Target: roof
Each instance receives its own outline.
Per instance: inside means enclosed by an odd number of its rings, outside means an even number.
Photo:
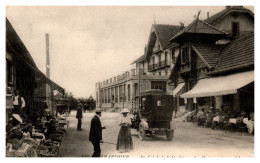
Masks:
[[[13,48],[28,62],[34,67],[37,68],[37,67],[34,61],[29,52],[18,35],[13,27],[7,18],[6,19],[6,46],[8,46],[8,44],[12,45]]]
[[[231,42],[223,49],[219,57],[217,64],[213,73],[223,72],[224,71],[229,71],[235,69],[246,67],[253,67],[254,65],[254,35],[252,35],[248,36],[242,37]]]
[[[248,9],[244,8],[241,6],[234,6],[226,8],[225,9],[221,11],[216,14],[213,14],[215,15],[208,17],[210,18],[205,19],[205,23],[206,22],[213,25],[214,24],[218,21],[222,19],[223,17],[232,12],[244,12],[250,14],[253,18],[254,16],[254,14]]]
[[[169,39],[180,31],[180,26],[171,25],[157,24],[153,24],[151,29],[147,46],[147,51],[146,49],[145,55],[146,59],[150,57],[149,56],[153,54],[153,50],[155,42],[156,42],[156,38],[158,38],[158,42],[159,42],[161,50],[165,50],[171,47],[176,46],[176,45],[169,42]]]
[[[184,34],[190,33],[203,34],[208,34],[223,35],[227,35],[227,33],[218,29],[215,27],[209,24],[204,21],[197,18],[194,21],[182,30],[176,34],[176,35],[169,39],[171,40],[168,41],[174,41],[178,38]]]
[[[137,63],[145,60],[145,54],[141,56],[133,62],[131,64]]]
[[[64,91],[64,89],[51,80],[45,76],[45,74],[40,71],[36,65],[31,55],[22,41],[11,24],[7,18],[6,19],[6,50],[10,50],[14,54],[16,58],[20,61],[27,67],[34,72],[36,76],[38,76],[52,87],[59,90]]]
[[[205,63],[209,68],[215,67],[218,58],[221,50],[224,46],[225,45],[208,44],[192,44],[192,47],[194,50],[198,55]]]
[[[180,30],[179,31],[180,27],[180,26],[171,25],[157,24],[152,25],[154,26],[155,32],[158,38],[162,48],[164,50],[168,48],[170,44],[169,39],[173,36],[177,34]]]

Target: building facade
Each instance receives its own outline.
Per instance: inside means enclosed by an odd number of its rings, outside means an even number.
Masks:
[[[24,99],[26,104],[25,106],[26,112],[26,117],[22,118],[28,118],[32,120],[36,120],[38,115],[44,106],[45,101],[47,100],[46,93],[46,85],[51,86],[51,93],[52,95],[54,90],[58,90],[63,93],[64,89],[46,77],[37,67],[29,52],[11,24],[7,18],[6,20],[6,55],[5,53],[6,59],[6,120],[8,121],[9,117],[12,113],[13,103],[12,105],[13,99],[12,100],[14,90],[19,90],[20,94]],[[53,108],[48,108],[55,111],[55,105],[53,105]],[[54,102],[54,99],[51,100]]]
[[[168,40],[174,35],[178,33],[182,28],[181,26],[177,26],[157,24],[153,24],[150,33],[147,45],[144,49],[144,54],[132,63],[135,67],[135,68],[122,74],[104,81],[96,83],[96,99],[97,107],[106,108],[115,108],[113,107],[122,108],[124,107],[129,108],[137,108],[138,104],[138,97],[139,93],[152,89],[156,89],[163,90],[167,94],[172,94],[173,86],[167,84],[169,77],[171,69],[174,63],[173,58],[176,58],[173,56],[178,54],[178,44],[174,43],[173,44],[169,44]]]
[[[187,110],[192,110],[197,109],[199,105],[205,105],[220,108],[223,104],[223,98],[218,96],[213,96],[205,95],[202,97],[194,97],[182,95],[192,90],[197,85],[200,80],[211,78],[213,74],[222,75],[214,72],[216,72],[220,57],[227,48],[237,40],[254,34],[254,14],[249,10],[241,6],[227,6],[225,9],[216,14],[209,17],[205,20],[200,20],[198,16],[192,23],[185,27],[183,25],[179,26],[154,24],[151,29],[147,45],[142,56],[131,64],[135,64],[135,69],[118,76],[105,81],[96,83],[96,92],[97,106],[103,108],[116,107],[120,107],[134,108],[138,106],[137,101],[138,93],[150,89],[160,89],[174,96],[176,110],[180,105],[184,105]],[[232,63],[226,63],[228,66]],[[238,100],[238,97],[233,98]]]
[[[175,87],[173,94],[175,98],[175,102],[177,107],[180,105],[179,101],[184,100],[183,104],[187,110],[194,110],[201,106],[213,107],[220,110],[225,105],[226,105],[233,110],[240,111],[242,105],[243,108],[252,111],[253,106],[253,97],[252,93],[254,89],[253,85],[254,77],[253,73],[254,65],[254,43],[253,39],[254,27],[254,16],[252,12],[240,6],[233,7],[227,7],[222,11],[203,21],[198,19],[198,18],[172,38],[170,41],[174,41],[180,43],[180,53],[176,60],[176,64],[171,73],[170,78]],[[246,91],[251,93],[250,99],[243,101],[250,101],[248,102],[240,102]],[[239,93],[242,87],[245,91],[243,93]],[[248,78],[247,82],[242,78]],[[231,92],[230,88],[234,88]]]

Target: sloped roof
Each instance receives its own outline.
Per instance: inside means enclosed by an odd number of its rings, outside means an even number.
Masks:
[[[218,29],[215,27],[209,24],[204,21],[197,18],[194,21],[186,27],[175,35],[175,36],[170,39],[170,41],[174,41],[177,38],[186,33],[191,33],[204,34],[208,34],[223,35],[227,35],[227,33]]]
[[[12,45],[12,46],[15,50],[16,51],[28,62],[34,67],[37,68],[37,67],[34,61],[29,52],[18,35],[13,27],[7,18],[6,19],[6,47],[8,44]]]
[[[170,42],[169,44],[169,39],[173,36],[177,34],[180,30],[179,31],[180,27],[181,26],[169,25],[159,24],[155,24],[153,25],[157,36],[159,40],[161,46],[164,51],[165,49],[169,48]]]
[[[30,53],[20,38],[11,24],[7,18],[6,19],[6,50],[11,50],[17,59],[23,63],[30,69],[38,76],[44,81],[54,88],[59,90],[64,91],[64,89],[48,78],[39,70],[32,57]]]
[[[205,63],[209,68],[214,68],[216,64],[221,50],[224,46],[224,45],[207,44],[192,44],[192,47],[194,50]]]
[[[141,56],[137,59],[130,64],[138,63],[145,60],[145,54]]]
[[[235,40],[229,43],[222,51],[219,57],[217,64],[213,73],[215,73],[233,70],[235,69],[247,67],[253,67],[254,65],[254,35],[249,35],[251,36],[246,36]]]
[[[248,9],[244,8],[241,6],[232,6],[228,8],[225,8],[225,9],[221,11],[216,14],[215,14],[204,20],[206,22],[213,25],[218,21],[220,20],[226,15],[232,12],[244,12],[250,14],[253,18],[254,16],[254,14]]]

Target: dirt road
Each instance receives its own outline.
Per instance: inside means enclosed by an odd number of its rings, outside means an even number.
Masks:
[[[106,144],[108,143],[101,144],[102,156],[105,157],[167,157],[174,157],[178,158],[183,157],[254,157],[254,137],[245,133],[240,136],[238,132],[234,132],[219,130],[213,130],[209,128],[195,126],[191,124],[193,123],[177,121],[177,130],[175,131],[173,141],[166,141],[166,136],[148,136],[145,141],[140,141],[136,130],[132,130],[132,135],[134,146],[134,150],[128,153],[120,153],[116,151],[116,146],[112,144]],[[94,115],[94,113],[84,113],[82,124],[83,131],[76,131],[77,120],[75,117],[75,112],[73,112],[67,118],[70,122],[69,130],[62,143],[60,150],[62,157],[91,157],[93,150],[92,144],[88,141],[90,122],[91,119]],[[102,125],[106,125],[106,129],[103,132],[103,139],[105,142],[116,143],[119,127],[117,124],[120,113],[111,113],[103,112],[101,117]]]

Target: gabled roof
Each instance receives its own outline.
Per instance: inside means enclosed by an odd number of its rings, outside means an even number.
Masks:
[[[253,17],[254,17],[254,13],[253,13],[248,9],[244,8],[241,6],[230,6],[232,7],[228,7],[214,15],[209,17],[210,18],[205,19],[205,23],[206,22],[213,25],[224,17],[228,14],[234,12],[247,13]]]
[[[254,66],[254,35],[252,35],[248,36],[242,37],[231,42],[223,49],[219,57],[217,64],[213,73],[225,72],[237,69],[249,67],[253,68]]]
[[[169,39],[180,31],[180,26],[170,25],[156,24],[152,25],[154,26],[155,32],[159,40],[161,46],[163,50],[165,50],[169,47],[170,43],[169,44]]]
[[[143,55],[131,63],[131,65],[135,63],[137,63],[141,62],[145,60],[145,54]]]
[[[217,62],[217,60],[219,56],[221,50],[224,46],[225,45],[208,44],[193,44],[191,45],[194,50],[201,59],[201,60],[205,62],[205,63],[208,67],[209,68],[214,68]]]
[[[223,35],[227,35],[227,33],[218,29],[215,27],[209,24],[204,21],[197,18],[194,21],[182,30],[179,32],[168,41],[172,41],[171,42],[176,40],[181,36],[185,34],[206,34]]]
[[[180,30],[180,26],[171,25],[157,24],[153,24],[151,29],[147,45],[147,49],[145,55],[146,58],[153,54],[153,48],[157,37],[161,50],[165,50],[172,46],[173,44],[170,43],[169,40],[173,35],[177,34]]]

